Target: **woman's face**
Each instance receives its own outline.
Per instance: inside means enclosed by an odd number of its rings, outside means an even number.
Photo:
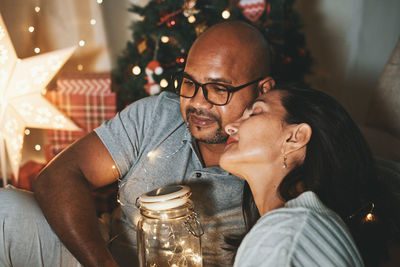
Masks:
[[[229,124],[225,127],[226,132],[230,135],[224,152],[220,160],[221,167],[230,172],[240,177],[246,177],[251,172],[257,171],[257,168],[263,168],[264,171],[273,168],[274,166],[282,168],[284,151],[283,146],[287,138],[287,133],[285,130],[289,127],[284,121],[286,112],[281,103],[281,98],[285,91],[271,91],[257,98],[245,111],[240,119],[233,123]]]

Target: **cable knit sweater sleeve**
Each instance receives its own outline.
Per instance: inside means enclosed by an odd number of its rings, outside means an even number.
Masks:
[[[325,207],[315,194],[311,192],[305,192],[297,198],[286,203],[285,207],[272,211],[261,217],[257,223],[245,238],[239,248],[235,261],[234,267],[287,266],[364,266],[361,257],[351,236],[346,226],[339,216],[332,211]]]

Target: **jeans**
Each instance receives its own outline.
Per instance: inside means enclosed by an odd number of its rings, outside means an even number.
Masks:
[[[68,267],[76,267],[81,265],[64,246],[50,227],[45,218],[32,193],[30,192],[16,189],[11,186],[6,187],[8,188],[0,190],[0,267],[6,266],[23,267],[27,266],[32,267],[40,266],[53,267],[57,266]]]

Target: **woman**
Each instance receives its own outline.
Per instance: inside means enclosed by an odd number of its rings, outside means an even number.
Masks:
[[[383,208],[378,199],[383,193],[377,182],[373,159],[367,145],[358,128],[343,108],[332,98],[321,92],[309,89],[287,88],[277,88],[257,98],[239,120],[227,126],[225,130],[230,135],[225,151],[220,160],[221,167],[246,180],[243,198],[243,205],[246,223],[250,231],[242,241],[235,260],[235,266],[364,266],[363,259],[366,265],[376,265],[385,248],[382,242],[385,238],[382,216],[376,218],[379,208]],[[228,243],[235,244],[235,239],[227,239]]]

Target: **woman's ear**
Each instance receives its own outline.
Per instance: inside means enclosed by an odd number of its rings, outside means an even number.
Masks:
[[[296,151],[306,146],[310,140],[312,134],[312,130],[310,126],[306,123],[299,123],[301,124],[291,125],[289,130],[288,137],[285,141],[283,151],[286,155]]]
[[[259,95],[265,94],[266,93],[271,90],[271,89],[275,87],[275,82],[273,78],[269,76],[261,80],[258,84],[259,91]]]

